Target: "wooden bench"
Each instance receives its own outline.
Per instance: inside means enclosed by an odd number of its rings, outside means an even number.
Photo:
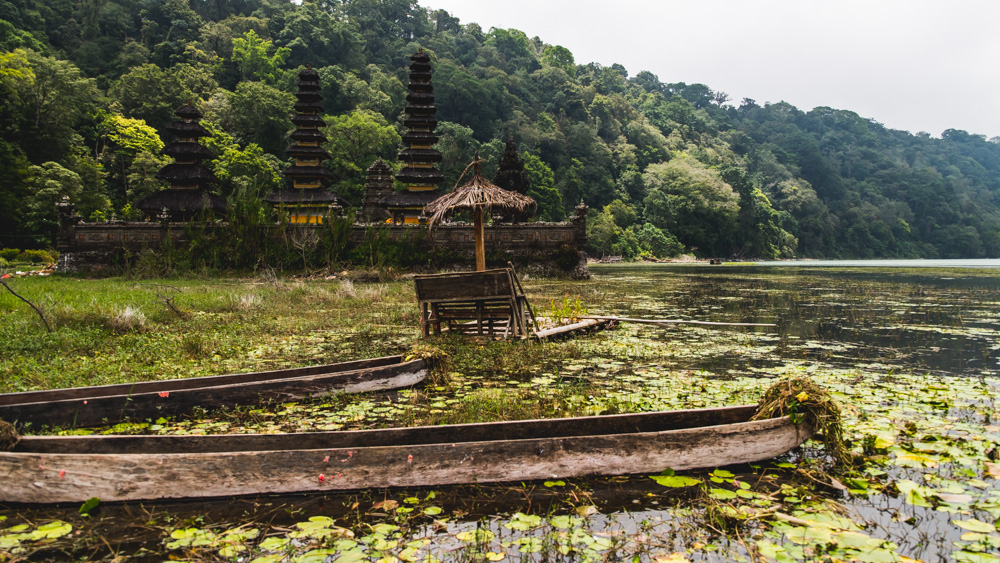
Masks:
[[[513,270],[508,267],[483,271],[426,275],[418,275],[413,278],[420,310],[422,332],[425,337],[430,335],[432,328],[435,334],[441,334],[443,324],[446,330],[478,335],[526,338],[529,334],[526,312],[527,302],[525,295],[519,289]]]

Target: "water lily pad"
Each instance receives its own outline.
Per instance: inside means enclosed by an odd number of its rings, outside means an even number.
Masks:
[[[709,496],[716,499],[721,500],[729,500],[737,498],[737,494],[735,492],[725,489],[713,488],[709,490]]]
[[[952,523],[959,527],[973,532],[982,533],[992,533],[997,531],[995,525],[978,520],[973,518],[968,520],[952,520]]]
[[[702,481],[698,479],[686,476],[670,475],[657,475],[649,477],[658,484],[665,487],[678,488],[692,486],[700,484]]]

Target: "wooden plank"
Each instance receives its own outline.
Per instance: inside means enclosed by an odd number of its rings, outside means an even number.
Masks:
[[[468,272],[448,274],[419,275],[414,277],[414,284],[418,301],[446,299],[482,298],[487,297],[502,297],[508,295],[512,289],[509,275],[506,269],[496,269],[479,272]]]
[[[190,389],[255,382],[320,374],[329,374],[396,364],[402,361],[402,357],[398,355],[379,358],[268,371],[140,382],[121,384],[33,391],[4,394],[0,394],[0,406],[24,403],[30,403],[120,395]]]
[[[283,379],[272,379],[250,383],[240,382],[208,387],[93,397],[7,405],[0,407],[0,417],[12,423],[57,426],[89,426],[178,415],[190,412],[194,407],[213,408],[243,404],[255,404],[266,401],[290,401],[337,392],[350,393],[368,392],[410,386],[423,380],[427,373],[425,362],[419,359],[410,362],[370,367],[343,372],[323,373]]]
[[[627,322],[663,326],[670,326],[676,324],[688,324],[697,325],[720,326],[762,327],[777,327],[777,324],[769,323],[740,323],[718,322],[676,319],[647,319],[627,318],[612,316],[607,316],[587,315],[579,318],[587,319],[610,320],[621,322]]]
[[[537,331],[533,334],[539,339],[543,339],[571,333],[588,329],[607,322],[596,319],[588,318],[578,322],[565,325]]]
[[[249,494],[447,485],[459,483],[520,481],[599,474],[616,475],[640,472],[657,472],[667,468],[680,470],[759,461],[777,456],[800,444],[812,434],[812,429],[793,424],[787,417],[760,421],[649,432],[459,442],[450,440],[425,444],[347,447],[331,445],[313,449],[187,453],[47,454],[10,452],[0,453],[0,476],[4,485],[1,501],[10,502],[78,502],[97,495],[104,502],[168,498],[221,497]]]

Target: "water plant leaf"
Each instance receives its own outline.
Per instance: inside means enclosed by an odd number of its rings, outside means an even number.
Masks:
[[[73,528],[71,524],[58,520],[57,520],[38,527],[32,534],[34,539],[55,539],[66,535],[72,532]]]
[[[554,528],[563,529],[569,529],[575,526],[578,519],[568,515],[558,515],[548,518],[549,522]]]
[[[268,537],[261,541],[258,547],[263,550],[268,551],[277,551],[285,548],[290,542],[289,538],[273,537]]]
[[[456,538],[462,541],[470,542],[483,543],[490,541],[495,537],[494,533],[488,530],[480,528],[460,532],[456,534]]]
[[[701,484],[702,480],[686,476],[670,475],[655,475],[649,477],[658,484],[665,487],[675,488],[686,487]]]
[[[82,515],[89,516],[91,512],[100,504],[100,498],[96,497],[91,497],[84,502],[77,511]]]
[[[986,534],[996,532],[997,530],[995,525],[978,520],[973,518],[968,520],[952,520],[952,523],[961,528],[974,532],[982,533]]]
[[[709,490],[709,496],[716,499],[721,500],[729,500],[737,498],[737,494],[735,492],[725,489],[713,488]]]

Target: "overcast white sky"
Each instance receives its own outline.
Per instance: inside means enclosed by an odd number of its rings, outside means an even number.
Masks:
[[[445,9],[464,24],[478,22],[487,31],[490,27],[517,28],[548,43],[571,49],[578,65],[594,61],[606,66],[621,62],[632,76],[645,69],[657,75],[662,82],[702,83],[729,94],[732,104],[749,97],[760,103],[784,101],[806,111],[821,105],[850,110],[892,128],[938,135],[950,127],[992,137],[1000,134],[1000,0],[425,0],[420,4],[431,9]]]

